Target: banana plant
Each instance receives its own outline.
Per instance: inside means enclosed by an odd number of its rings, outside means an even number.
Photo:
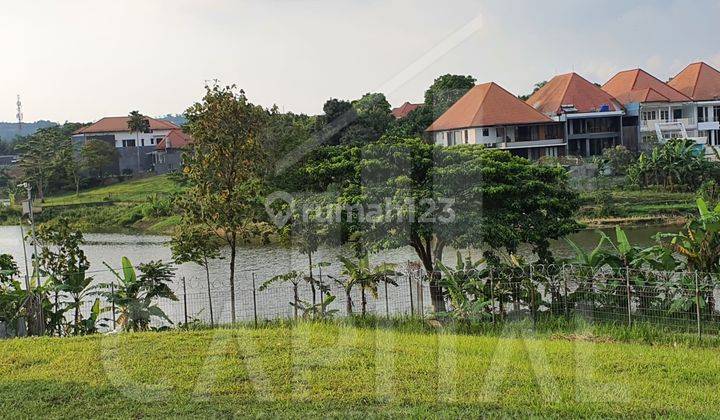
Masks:
[[[463,259],[461,254],[457,251],[455,270],[438,261],[437,265],[442,274],[440,283],[446,292],[452,308],[448,315],[456,320],[471,321],[483,319],[492,316],[488,311],[491,305],[490,294],[485,292],[486,284],[479,268],[485,261],[483,258],[473,262],[469,257]]]
[[[118,325],[125,330],[144,331],[149,330],[152,317],[160,318],[171,324],[172,322],[162,309],[154,303],[155,299],[163,298],[177,301],[177,298],[169,286],[175,271],[171,266],[160,261],[139,265],[140,277],[136,273],[135,269],[127,257],[122,257],[122,269],[120,273],[104,262],[105,266],[111,271],[118,281],[117,285],[105,284],[99,285],[101,295],[105,297],[108,302],[116,305],[120,310],[120,314],[117,320]]]
[[[346,296],[346,310],[348,315],[351,315],[353,311],[353,303],[351,293],[353,288],[356,286],[360,287],[361,299],[361,313],[364,317],[367,311],[367,298],[366,293],[369,292],[376,300],[378,296],[378,288],[380,284],[385,283],[395,286],[399,285],[393,278],[402,274],[395,271],[395,264],[387,263],[382,263],[373,267],[369,261],[369,257],[366,253],[364,256],[359,258],[355,261],[343,256],[339,257],[342,267],[339,278],[330,276],[333,280],[343,288]]]
[[[331,317],[339,311],[335,309],[330,310],[326,309],[336,298],[334,295],[326,295],[321,302],[314,304],[303,300],[299,300],[295,303],[291,303],[291,305],[302,312],[302,319],[315,319]]]
[[[258,291],[264,291],[271,285],[275,283],[291,283],[293,290],[293,301],[290,302],[290,306],[294,307],[294,318],[297,319],[299,315],[298,311],[301,307],[299,295],[299,286],[302,281],[313,281],[301,271],[291,270],[289,272],[275,276],[266,281],[259,287]]]

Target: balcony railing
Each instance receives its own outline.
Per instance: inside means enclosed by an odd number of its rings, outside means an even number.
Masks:
[[[687,129],[689,126],[693,126],[697,123],[696,119],[691,117],[692,118],[668,119],[644,120],[641,121],[641,129],[643,130],[654,131],[657,124],[671,124],[682,123]]]
[[[537,140],[531,141],[525,141],[503,142],[497,143],[497,147],[503,149],[524,148],[533,147],[556,146],[563,146],[567,144],[564,139],[560,138],[560,139]]]

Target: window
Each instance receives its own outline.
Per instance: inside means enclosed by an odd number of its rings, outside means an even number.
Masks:
[[[464,130],[464,143],[467,144],[468,144],[469,137],[468,132],[468,130]]]
[[[683,111],[680,107],[679,109],[673,109],[673,120],[679,120],[683,118]]]
[[[697,114],[698,122],[706,122],[707,118],[706,108],[704,107],[698,107],[697,110]]]
[[[714,122],[720,122],[720,106],[714,106],[713,109]]]
[[[482,132],[483,137],[488,137],[489,135],[489,130],[488,128],[484,128],[483,127]]]
[[[496,127],[496,136],[501,142],[505,142],[505,127]]]
[[[126,140],[122,140],[122,143],[123,147],[135,147],[136,143],[136,140],[134,139],[124,139]]]
[[[144,148],[145,144],[145,139],[141,139],[141,146],[143,146]]]
[[[653,121],[657,119],[657,114],[655,110],[651,110],[653,111],[643,111],[642,114],[642,119],[645,121]]]
[[[664,121],[669,121],[669,111],[667,110],[660,110],[660,119]]]

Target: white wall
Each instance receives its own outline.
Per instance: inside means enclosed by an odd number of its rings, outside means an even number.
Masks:
[[[151,133],[139,133],[139,135],[135,133],[125,132],[91,133],[89,133],[84,136],[89,137],[104,135],[115,135],[115,144],[116,148],[123,148],[123,140],[128,140],[139,141],[138,146],[154,146],[171,131],[164,128],[164,130],[155,130]]]

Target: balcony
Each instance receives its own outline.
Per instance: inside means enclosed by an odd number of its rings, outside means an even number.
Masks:
[[[533,148],[536,147],[563,146],[567,144],[564,139],[560,138],[560,139],[539,140],[529,141],[525,141],[503,142],[497,143],[497,147],[501,149]]]
[[[682,118],[680,119],[667,119],[645,120],[641,120],[641,131],[655,131],[657,126],[658,125],[683,124],[687,128],[693,128],[696,123],[696,118]]]

